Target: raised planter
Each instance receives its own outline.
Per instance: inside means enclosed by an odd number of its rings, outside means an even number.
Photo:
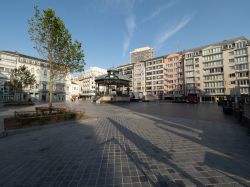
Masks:
[[[8,102],[4,103],[4,106],[31,106],[35,104],[31,101],[10,101],[12,102]]]
[[[86,116],[84,112],[74,111],[70,111],[62,113],[59,113],[47,115],[36,115],[36,112],[33,111],[32,115],[30,110],[29,112],[23,112],[21,115],[19,111],[19,114],[16,113],[14,117],[6,118],[4,120],[4,129],[7,130],[15,129],[20,128],[24,128],[38,126],[49,124],[56,123],[69,120],[78,120],[86,118]]]

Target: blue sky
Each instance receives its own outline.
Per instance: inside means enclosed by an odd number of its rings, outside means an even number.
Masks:
[[[86,58],[86,68],[93,66],[108,68],[129,62],[129,52],[135,48],[146,46],[150,46],[155,48],[155,55],[157,56],[195,47],[215,42],[240,36],[245,36],[250,38],[250,16],[249,12],[250,0],[163,0],[39,0],[1,0],[0,23],[0,50],[5,50],[18,51],[25,54],[39,57],[33,46],[28,34],[28,25],[27,20],[33,16],[34,12],[33,8],[36,3],[40,9],[52,8],[55,9],[57,15],[62,18],[74,38],[82,43]]]

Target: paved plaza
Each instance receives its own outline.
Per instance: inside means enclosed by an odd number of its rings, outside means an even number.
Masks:
[[[161,102],[149,103],[111,104],[94,104],[80,101],[75,103],[66,103],[68,107],[86,111],[89,117],[88,119],[76,122],[69,122],[65,125],[49,126],[37,130],[20,133],[12,136],[8,136],[0,139],[0,186],[86,186],[90,187],[115,186],[130,187],[167,186],[171,187],[184,186],[250,186],[250,139],[245,128],[240,126],[233,117],[223,115],[221,108],[214,104],[173,104]],[[7,111],[1,110],[2,115]]]

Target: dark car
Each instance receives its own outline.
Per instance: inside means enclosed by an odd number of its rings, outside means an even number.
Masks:
[[[223,100],[222,104],[223,108],[223,112],[226,114],[232,114],[233,110],[233,108],[232,101],[228,100]]]

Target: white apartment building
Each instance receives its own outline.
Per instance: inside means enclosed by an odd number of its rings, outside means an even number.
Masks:
[[[131,82],[129,83],[129,87],[130,91],[134,92],[133,91],[133,81],[134,67],[132,63],[126,63],[128,64],[124,64],[119,66],[115,68],[119,73],[119,74],[127,77]],[[122,90],[125,92],[128,90]]]
[[[78,77],[78,79],[77,83],[79,84],[80,88],[80,98],[84,99],[85,100],[90,100],[95,96],[97,87],[96,88],[95,78],[99,76],[103,75],[107,73],[107,70],[102,68],[96,67],[91,67],[87,70],[86,70],[84,74]],[[104,92],[104,88],[101,86],[100,85],[99,90],[100,92]]]
[[[204,86],[203,77],[204,79],[203,72],[204,72],[203,68],[203,64],[202,51],[200,48],[197,48],[190,51],[186,51],[184,52],[185,56],[184,61],[184,66],[185,86],[184,84],[185,90],[185,95],[192,93],[199,95],[199,96],[203,94],[204,92]]]
[[[145,92],[146,90],[146,95],[153,95],[161,97],[159,98],[163,97],[164,91],[164,70],[163,72],[164,66],[164,56],[160,56],[162,57],[158,57],[145,61],[145,79],[146,87]]]
[[[143,61],[141,62],[137,62],[133,64],[133,91],[135,92],[139,92],[143,93],[143,95],[147,94],[145,92],[145,62]]]
[[[189,93],[197,93],[202,101],[214,101],[221,97],[226,96],[233,95],[236,89],[239,89],[240,94],[249,94],[249,81],[250,57],[249,40],[244,37],[241,37],[233,39],[227,40],[213,44],[198,48],[185,51],[185,58],[184,63],[185,75],[186,95]]]
[[[71,80],[69,90],[70,94],[69,98],[70,96],[70,99],[79,98],[80,92],[80,86],[75,81]]]
[[[8,100],[12,98],[13,98],[13,94],[10,93],[7,87],[4,86],[5,82],[10,79],[10,73],[12,69],[15,69],[17,61],[18,56],[14,53],[9,53],[1,51],[0,52],[0,89],[1,87],[0,94],[0,100]]]
[[[18,53],[19,52],[5,51],[0,51],[0,62],[1,80],[1,84],[9,79],[9,74],[11,69],[17,68],[20,66],[25,65],[31,72],[31,73],[35,75],[36,80],[36,84],[24,89],[20,99],[26,100],[30,98],[34,101],[40,101],[45,102],[49,101],[49,69],[47,61],[37,58]],[[59,77],[54,80],[53,91],[53,101],[65,101],[69,99],[70,92],[69,88],[71,77],[70,73],[63,77]]]

